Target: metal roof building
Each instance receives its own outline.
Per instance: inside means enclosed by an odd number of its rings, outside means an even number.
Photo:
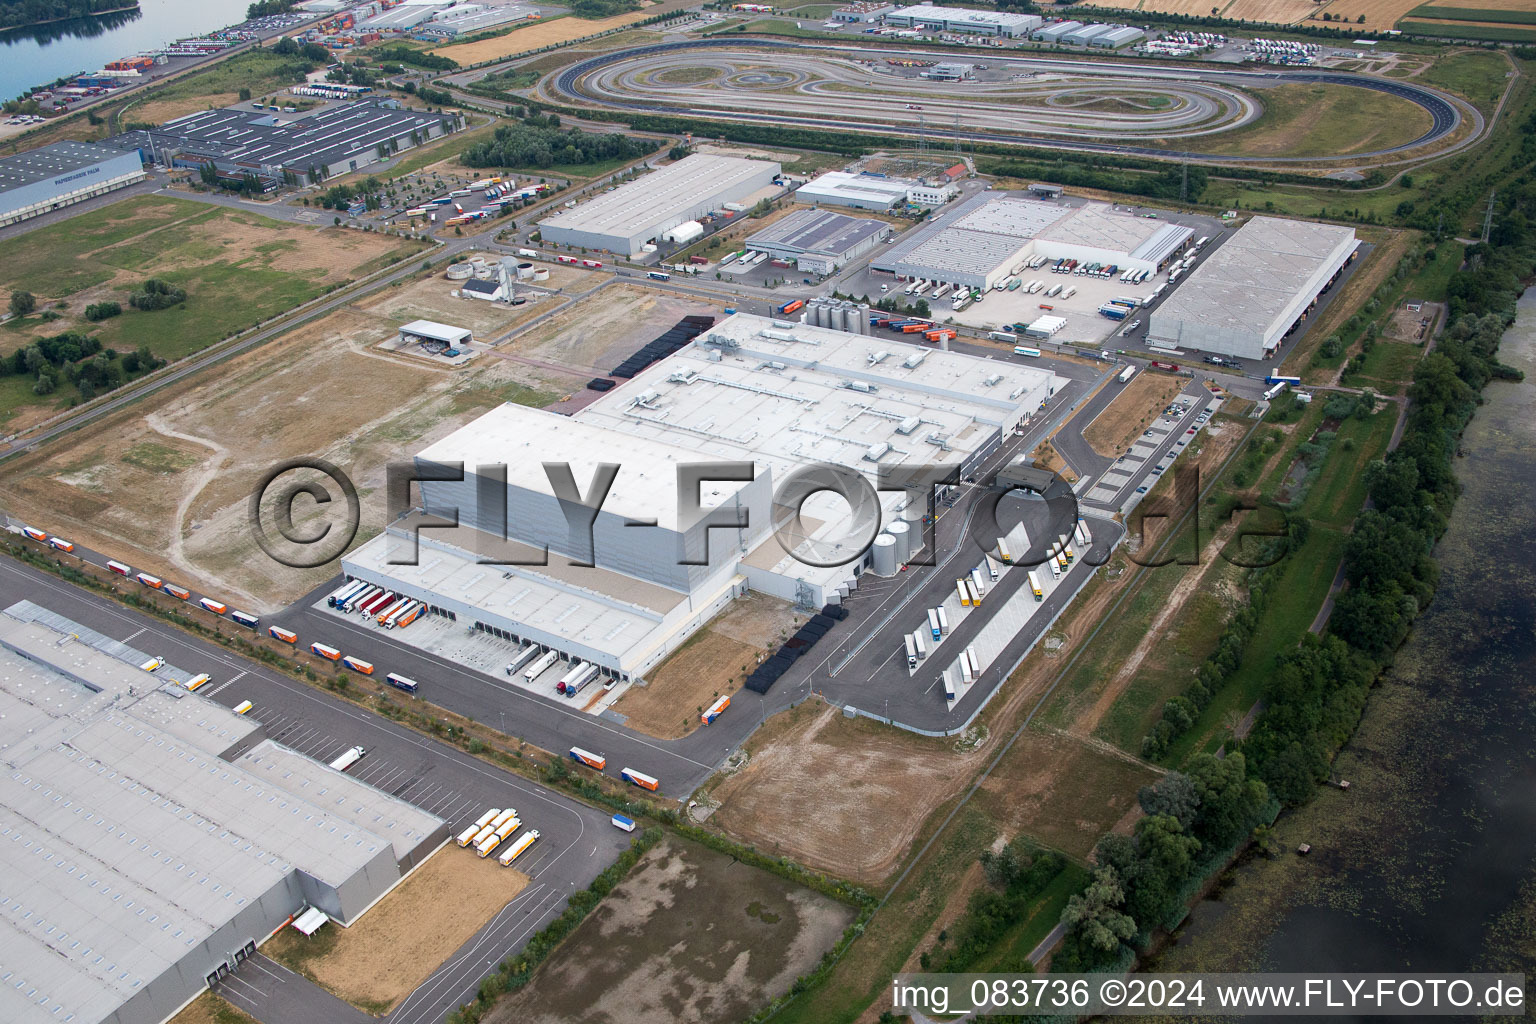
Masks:
[[[472,332],[468,329],[425,320],[416,320],[404,325],[398,329],[402,339],[409,339],[442,342],[452,346],[472,341]]]
[[[598,665],[611,675],[634,677],[655,664],[726,603],[748,589],[819,606],[863,571],[867,554],[851,534],[849,503],[822,493],[805,502],[799,519],[806,541],[836,552],[832,565],[812,564],[788,552],[773,530],[775,488],[808,463],[844,466],[874,484],[881,467],[952,465],[961,477],[1049,399],[1060,382],[1050,371],[803,324],[737,314],[568,417],[508,403],[423,450],[416,459],[423,470],[463,465],[463,480],[423,480],[424,512],[463,525],[422,531],[419,555],[404,540],[414,523],[408,519],[346,555],[345,571],[453,611],[461,621],[481,623]],[[746,480],[707,475],[697,490],[700,507],[736,522],[725,528],[684,505],[679,473],[690,465],[736,463]],[[571,518],[575,493],[588,494],[602,464],[616,468],[598,512]],[[922,515],[899,490],[878,492],[875,522]]]
[[[919,184],[913,180],[837,171],[823,174],[801,186],[796,192],[797,201],[816,204],[842,206],[860,209],[886,211],[907,201],[908,193]]]
[[[1060,38],[1061,42],[1072,45],[1087,45],[1090,41],[1111,31],[1115,26],[1098,23],[1091,23],[1064,34]]]
[[[1140,40],[1146,38],[1145,32],[1132,26],[1115,26],[1108,32],[1096,36],[1088,41],[1088,46],[1116,49]]]
[[[1045,25],[1033,31],[1031,38],[1037,41],[1056,42],[1061,41],[1062,37],[1083,27],[1083,23],[1073,20],[1068,20]]]
[[[748,249],[767,253],[772,257],[795,261],[799,268],[821,274],[826,274],[871,250],[891,233],[892,227],[883,221],[854,217],[828,210],[800,210],[787,215],[765,229],[747,237],[745,244]]]
[[[1184,347],[1243,358],[1261,359],[1271,355],[1351,257],[1357,244],[1353,228],[1267,217],[1254,217],[1206,258],[1149,314],[1149,342],[1169,347]]]
[[[638,256],[644,244],[660,237],[667,230],[716,210],[727,202],[738,202],[771,184],[781,171],[777,162],[701,154],[694,154],[538,222],[542,236],[547,242]]]
[[[6,880],[0,910],[6,926],[0,938],[0,1018],[10,1023],[159,1024],[293,916],[310,906],[349,924],[448,836],[445,822],[266,738],[262,724],[189,692],[175,680],[191,676],[168,665],[151,674],[138,667],[148,656],[24,600],[0,614],[0,865]]]
[[[1011,37],[1026,36],[1044,20],[1037,15],[945,7],[929,4],[906,6],[886,14],[883,20],[890,25],[962,34]]]
[[[88,143],[65,141],[0,159],[0,226],[9,225],[135,183],[145,177],[140,156]]]
[[[983,193],[958,206],[953,213],[921,229],[877,255],[870,263],[875,270],[893,273],[905,279],[918,279],[976,288],[990,288],[1022,270],[1021,263],[1037,255],[1052,259],[1070,258],[1114,264],[1121,267],[1153,270],[1178,252],[1179,245],[1194,233],[1191,228],[1114,212],[1107,204],[1092,202],[1078,205]]]
[[[220,169],[236,174],[249,171],[280,178],[286,170],[302,183],[309,183],[312,169],[322,177],[359,170],[380,162],[379,149],[407,150],[458,129],[462,124],[460,116],[403,108],[394,100],[340,101],[306,113],[287,114],[234,107],[202,111],[170,121],[156,128],[129,132],[107,141],[119,149],[135,149],[158,163],[192,167],[211,162]]]

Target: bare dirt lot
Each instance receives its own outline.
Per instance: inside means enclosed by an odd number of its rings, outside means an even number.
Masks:
[[[724,804],[711,819],[739,838],[772,853],[784,853],[815,869],[860,882],[876,882],[890,875],[928,814],[973,775],[977,762],[976,753],[956,754],[952,741],[925,738],[864,719],[844,719],[836,708],[811,701],[775,717],[749,741],[750,761],[744,769],[726,778],[711,794]]]
[[[626,726],[659,738],[671,739],[686,735],[701,726],[699,714],[717,696],[734,692],[763,657],[803,620],[787,603],[758,593],[738,600],[650,673],[646,687],[632,686],[612,708],[627,717]]]
[[[577,305],[562,311],[502,346],[500,350],[542,364],[557,364],[581,370],[584,376],[605,375],[634,352],[676,324],[683,316],[697,314],[721,316],[723,308],[666,292],[633,285],[610,284]]]
[[[645,3],[642,10],[602,19],[590,20],[572,17],[564,17],[517,29],[505,35],[470,43],[459,44],[435,50],[436,54],[456,60],[462,67],[555,46],[632,24],[653,16],[660,11],[648,9],[656,5]]]
[[[1099,455],[1114,457],[1124,453],[1148,425],[1156,420],[1182,388],[1183,381],[1175,377],[1143,371],[1136,376],[1084,431],[1083,437]]]
[[[527,986],[498,1004],[485,1020],[490,1024],[720,1024],[737,1021],[787,990],[796,977],[810,970],[854,918],[853,909],[704,847],[668,839],[655,846],[563,944],[559,954],[547,960]]]
[[[348,307],[222,364],[216,371],[159,392],[155,406],[141,405],[113,414],[38,453],[9,463],[0,477],[0,499],[12,514],[164,577],[215,594],[239,597],[255,612],[270,611],[297,598],[335,573],[334,564],[309,571],[281,567],[259,551],[247,520],[246,503],[260,476],[281,459],[320,455],[349,474],[361,492],[362,541],[381,530],[386,512],[382,486],[386,467],[505,400],[544,407],[578,387],[584,376],[487,357],[456,370],[377,351],[376,345],[396,332],[393,318]]]
[[[169,1024],[253,1024],[252,1018],[211,991],[206,991],[170,1020]]]
[[[268,956],[303,974],[341,998],[373,1014],[391,1010],[527,886],[529,879],[523,872],[501,866],[494,857],[480,858],[471,850],[450,845],[443,848],[348,929],[329,923],[309,939],[289,928],[282,931],[262,948]]]

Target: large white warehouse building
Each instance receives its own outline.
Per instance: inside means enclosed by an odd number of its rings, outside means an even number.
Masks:
[[[971,199],[934,224],[918,230],[875,255],[871,268],[903,277],[976,288],[990,288],[1020,271],[1022,263],[1039,255],[1051,260],[1069,258],[1115,265],[1122,269],[1156,270],[1174,256],[1193,233],[1192,228],[1115,212],[1105,203],[1075,205],[1035,199],[982,195]]]
[[[0,1019],[9,1024],[156,1024],[165,1021],[307,907],[349,925],[449,836],[445,821],[266,737],[264,725],[184,688],[191,674],[166,664],[152,674],[141,669],[148,655],[24,600],[0,613],[0,871],[4,879],[0,911]]]
[[[1149,342],[1172,348],[1188,348],[1242,358],[1263,359],[1273,354],[1353,255],[1357,245],[1354,229],[1340,226],[1256,216],[1211,254],[1149,315]]]
[[[539,222],[542,238],[549,242],[637,257],[646,243],[659,239],[666,231],[721,208],[724,203],[739,202],[773,183],[781,168],[776,162],[700,154],[694,154]]]
[[[925,504],[874,486],[881,468],[938,464],[965,476],[1019,424],[1039,410],[1061,382],[1049,371],[830,329],[738,314],[570,416],[505,404],[422,451],[416,460],[425,477],[463,468],[463,481],[421,483],[424,510],[345,556],[344,570],[452,613],[460,622],[581,658],[617,679],[641,676],[738,595],[755,590],[814,607],[854,588],[868,563],[869,536],[852,535],[850,505],[860,506],[873,532],[883,524],[906,537],[920,535]],[[795,471],[812,463],[850,469],[871,486],[850,501],[824,493],[805,501],[793,539],[782,542],[773,529],[775,493]],[[598,513],[585,512],[567,496],[589,493],[603,464],[614,476]],[[432,513],[460,525],[420,530],[418,555],[413,529]],[[735,464],[703,473],[702,483],[679,482],[701,464]],[[712,516],[690,508],[688,493]]]

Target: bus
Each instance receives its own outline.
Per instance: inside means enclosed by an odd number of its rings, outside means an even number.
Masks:
[[[1002,342],[1012,345],[1017,343],[1017,335],[1011,332],[998,330],[989,333],[989,339]]]
[[[362,746],[353,746],[339,756],[328,765],[336,771],[344,772],[363,758],[367,752]]]
[[[211,681],[211,675],[207,673],[201,673],[194,676],[184,684],[188,691],[194,692]]]
[[[244,715],[254,708],[253,702],[246,699],[232,709],[235,714],[240,715]]]
[[[313,642],[310,646],[311,653],[331,661],[339,661],[341,657],[341,652],[337,649],[318,642]]]
[[[651,791],[658,791],[660,780],[627,767],[621,770],[620,776],[623,780],[641,788]]]
[[[661,281],[669,281],[671,275],[668,273],[656,271],[651,271],[646,275],[651,279]]]
[[[1042,354],[1040,349],[1032,347],[1022,346],[1016,346],[1014,349],[1014,354],[1021,356],[1032,358],[1039,358]]]
[[[230,612],[230,616],[231,620],[241,625],[254,630],[259,626],[259,617],[242,611],[235,610]]]
[[[392,686],[408,693],[415,694],[419,685],[416,681],[395,673],[388,673],[385,678],[386,682]]]
[[[291,644],[296,644],[298,637],[296,633],[279,626],[271,625],[268,631],[270,637]]]
[[[344,666],[356,672],[366,675],[372,675],[376,667],[371,663],[352,656],[345,656],[340,660]]]

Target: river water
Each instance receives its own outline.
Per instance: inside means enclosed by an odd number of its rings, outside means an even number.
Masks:
[[[1500,359],[1525,371],[1524,383],[1493,382],[1465,435],[1455,469],[1464,491],[1435,554],[1442,568],[1440,587],[1388,675],[1371,695],[1359,732],[1336,761],[1337,776],[1351,781],[1351,790],[1325,789],[1313,803],[1281,819],[1277,829],[1283,852],[1273,859],[1257,857],[1236,868],[1213,897],[1198,904],[1178,938],[1151,970],[1385,971],[1502,970],[1526,972],[1536,984],[1536,668],[1536,347],[1536,288],[1521,298],[1517,323],[1502,339]],[[1302,841],[1314,846],[1308,858],[1293,853]]]
[[[0,99],[11,99],[37,86],[77,72],[99,70],[108,61],[160,47],[176,39],[204,33],[243,22],[249,0],[140,0],[139,16],[114,16],[43,26],[30,33],[14,32],[0,35]]]

